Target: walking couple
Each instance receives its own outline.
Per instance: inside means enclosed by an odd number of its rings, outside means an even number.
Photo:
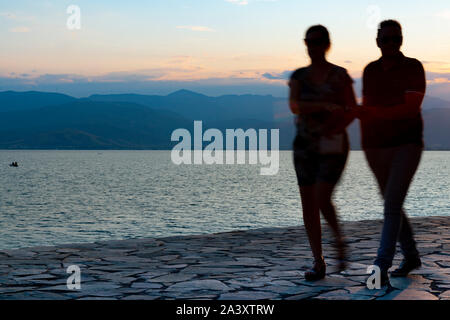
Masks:
[[[321,25],[312,26],[307,31],[304,39],[311,62],[307,67],[299,68],[292,73],[289,81],[290,93],[290,109],[296,116],[297,133],[293,145],[293,160],[301,197],[304,223],[314,258],[313,268],[305,273],[306,280],[317,280],[325,277],[326,266],[322,253],[320,212],[332,229],[336,238],[335,244],[341,272],[346,266],[346,247],[332,200],[332,193],[344,169],[349,150],[349,144],[346,128],[356,117],[360,120],[362,140],[361,144],[370,168],[373,172],[384,200],[384,222],[375,265],[381,269],[381,285],[389,284],[388,272],[395,254],[397,240],[399,241],[404,258],[399,268],[392,272],[390,276],[405,276],[421,264],[410,224],[402,207],[411,181],[419,164],[423,147],[423,122],[421,114],[421,105],[425,91],[425,78],[423,66],[418,60],[404,56],[400,50],[403,41],[401,25],[396,20],[385,20],[379,24],[376,42],[382,53],[381,58],[368,64],[363,72],[363,101],[361,106],[357,105],[351,79],[346,70],[327,61],[326,54],[330,47],[330,37],[327,29]]]

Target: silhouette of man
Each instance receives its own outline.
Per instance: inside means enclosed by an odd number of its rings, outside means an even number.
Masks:
[[[421,262],[415,243],[411,226],[403,209],[403,205],[409,187],[420,161],[423,148],[423,122],[421,114],[421,106],[425,92],[425,74],[422,64],[416,59],[405,57],[400,50],[403,41],[401,24],[394,20],[386,20],[380,23],[376,42],[382,53],[381,58],[368,64],[364,69],[363,78],[363,105],[359,115],[361,127],[362,147],[369,165],[375,176],[384,200],[384,221],[380,244],[374,264],[380,267],[382,285],[389,284],[388,270],[392,265],[398,239],[404,258],[399,268],[392,272],[390,276],[405,276],[412,270],[420,266]]]

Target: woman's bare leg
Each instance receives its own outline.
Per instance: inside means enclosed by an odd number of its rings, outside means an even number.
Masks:
[[[320,210],[323,216],[333,231],[336,241],[334,246],[337,250],[337,259],[340,261],[338,266],[340,270],[344,270],[346,267],[346,253],[345,242],[344,242],[335,207],[332,201],[332,194],[335,187],[335,184],[324,182],[319,182],[317,185],[317,191],[316,193],[319,197],[318,201]]]
[[[341,240],[342,236],[334,204],[332,202],[332,194],[334,190],[335,186],[334,184],[325,182],[320,182],[316,184],[316,193],[318,196],[318,201],[320,210],[324,218],[333,230],[336,239]]]
[[[300,186],[300,191],[302,204],[304,225],[307,232],[308,237],[313,255],[316,261],[323,259],[322,255],[321,232],[320,215],[319,206],[317,202],[317,197],[315,194],[316,188],[313,184],[312,186]]]

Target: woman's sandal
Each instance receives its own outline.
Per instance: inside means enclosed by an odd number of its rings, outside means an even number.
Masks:
[[[309,281],[313,281],[322,279],[325,277],[326,273],[326,265],[324,260],[323,258],[320,260],[315,260],[312,269],[309,270],[305,272],[305,279]]]

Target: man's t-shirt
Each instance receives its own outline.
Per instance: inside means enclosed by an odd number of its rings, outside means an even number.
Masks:
[[[426,85],[424,69],[421,63],[416,59],[405,57],[401,52],[395,64],[395,65],[384,71],[381,58],[368,64],[364,70],[363,77],[363,95],[368,106],[389,107],[405,103],[405,93],[408,91],[414,91],[424,93]],[[420,112],[416,117],[392,120],[370,119],[361,121],[361,125],[362,145],[363,149],[372,148],[383,148],[397,146],[412,143],[423,146],[423,120]]]

